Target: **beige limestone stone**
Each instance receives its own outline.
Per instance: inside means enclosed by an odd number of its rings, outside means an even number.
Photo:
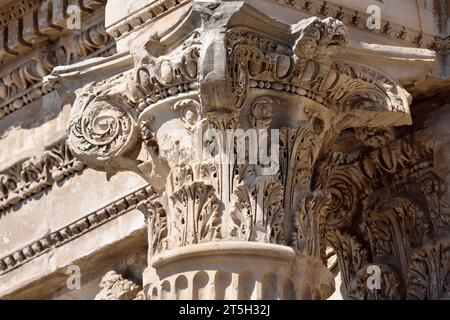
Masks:
[[[81,30],[75,31],[65,28],[64,11],[68,2],[52,0],[52,10],[37,3],[20,10],[29,0],[20,0],[16,6],[4,3],[0,12],[0,70],[0,299],[447,299],[450,240],[448,144],[448,5],[445,1],[413,0],[375,2],[381,8],[381,31],[366,28],[367,7],[374,2],[347,0],[313,1],[244,0],[228,1],[197,0],[173,1],[84,1]],[[81,287],[73,291],[67,283],[71,265],[81,270]],[[229,150],[218,142],[229,130],[238,136]],[[371,270],[379,270],[380,289],[370,288]],[[260,157],[269,148],[273,154],[266,163]],[[246,136],[252,149],[244,150],[241,138]],[[265,137],[257,132],[274,133]],[[230,163],[225,156],[235,156]]]

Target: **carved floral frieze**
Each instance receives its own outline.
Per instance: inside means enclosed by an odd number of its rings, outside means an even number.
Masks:
[[[47,147],[39,158],[29,158],[22,160],[7,168],[0,171],[0,215],[10,207],[17,204],[50,187],[55,183],[65,179],[84,169],[85,165],[74,157],[67,144],[65,139]]]

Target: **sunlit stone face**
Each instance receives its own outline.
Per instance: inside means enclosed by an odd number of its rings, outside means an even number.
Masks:
[[[90,299],[113,300],[152,299],[448,299],[449,214],[448,183],[448,51],[445,1],[276,1],[159,1],[133,0],[83,1],[80,7],[74,1],[20,1],[1,3],[0,9],[0,77],[0,299]]]

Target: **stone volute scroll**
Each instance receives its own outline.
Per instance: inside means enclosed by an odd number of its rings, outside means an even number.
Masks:
[[[90,167],[112,174],[121,171],[134,171],[152,184],[155,193],[137,206],[145,216],[148,229],[148,266],[144,273],[144,294],[147,299],[325,299],[334,292],[334,280],[326,265],[326,249],[332,226],[328,225],[328,214],[334,199],[326,187],[333,166],[322,166],[324,159],[330,159],[330,149],[341,130],[357,127],[390,127],[410,124],[409,95],[394,79],[372,68],[345,60],[342,54],[348,41],[346,25],[334,18],[321,19],[314,17],[289,25],[270,18],[243,1],[194,1],[181,20],[157,35],[140,32],[131,43],[130,53],[135,67],[102,81],[89,84],[77,92],[69,126],[69,146],[78,159]]]

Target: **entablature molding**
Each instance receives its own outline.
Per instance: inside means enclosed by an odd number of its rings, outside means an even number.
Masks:
[[[55,230],[44,236],[38,239],[35,239],[21,248],[14,250],[0,257],[0,277],[5,274],[23,266],[27,263],[51,251],[68,243],[73,240],[90,232],[96,228],[109,222],[127,213],[136,208],[139,203],[153,194],[153,189],[149,186],[145,186],[134,191],[121,198],[115,200],[103,207],[90,212],[81,218],[71,222],[57,230]]]
[[[28,53],[25,58],[18,63],[12,63],[11,66],[5,67],[0,71],[0,119],[26,106],[32,102],[38,100],[43,96],[54,90],[56,87],[48,83],[44,85],[43,80],[57,65],[63,65],[94,57],[105,57],[113,54],[116,52],[114,40],[105,32],[102,21],[85,30],[76,36],[72,35],[62,38],[55,42],[48,42],[40,48]]]
[[[115,53],[115,40],[105,32],[103,11],[104,3],[100,0],[87,0],[77,3],[80,7],[82,12],[81,19],[81,30],[64,29],[57,24],[55,19],[60,19],[59,23],[61,24],[68,19],[66,10],[69,3],[62,0],[46,1],[36,1],[36,8],[27,13],[25,9],[21,11],[23,15],[18,17],[14,24],[9,23],[5,28],[18,28],[18,42],[27,44],[23,38],[26,32],[34,31],[40,36],[24,46],[24,50],[18,51],[0,42],[0,48],[4,47],[3,56],[0,51],[0,60],[2,64],[0,70],[0,119],[13,112],[20,109],[54,90],[54,86],[43,86],[42,79],[51,72],[54,67],[71,63],[95,56],[107,56]],[[37,31],[40,25],[34,19],[39,19],[42,10],[49,14],[49,24],[59,32],[48,34]],[[9,31],[0,29],[0,40],[8,41],[12,40],[8,38],[3,39],[1,35],[7,35]],[[28,30],[26,26],[37,29]],[[21,20],[27,20],[30,26]]]
[[[438,51],[442,49],[444,37],[437,32],[434,34],[430,32],[423,32],[423,28],[417,28],[407,27],[401,24],[382,18],[380,29],[369,29],[366,22],[370,15],[366,12],[361,10],[343,6],[332,1],[322,1],[300,0],[295,1],[279,0],[267,0],[261,2],[261,7],[270,5],[279,7],[281,11],[286,10],[293,9],[299,13],[299,17],[306,18],[312,16],[316,16],[322,18],[332,17],[343,22],[352,30],[366,32],[381,40],[385,39],[390,44],[394,43],[399,46],[409,46],[434,50]],[[142,8],[137,10],[127,17],[108,23],[107,28],[108,32],[118,40],[151,23],[181,7],[192,5],[193,0],[160,0],[154,1]],[[260,1],[248,1],[249,4],[259,6]],[[110,11],[115,9],[116,4],[112,2]]]
[[[67,25],[69,16],[68,9],[69,5],[77,5],[81,13],[81,19],[85,20],[98,10],[105,6],[106,0],[93,0],[71,1],[60,0],[42,1],[22,1],[18,4],[15,3],[7,8],[0,28],[0,60],[4,63],[18,56],[30,51],[42,42],[55,37],[59,37],[70,30]],[[0,10],[0,16],[2,16],[1,8]]]

